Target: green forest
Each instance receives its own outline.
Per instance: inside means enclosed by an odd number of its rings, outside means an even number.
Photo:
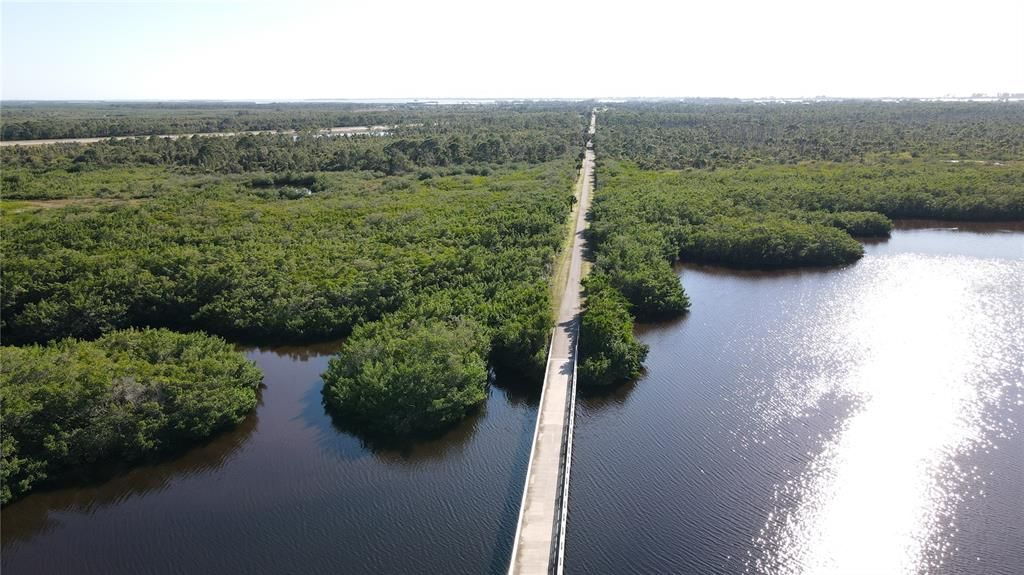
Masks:
[[[0,126],[3,140],[275,130],[295,132],[206,137],[109,139],[94,143],[2,147],[0,323],[3,338],[2,405],[4,501],[114,459],[138,460],[179,448],[237,422],[255,403],[260,375],[220,337],[236,342],[308,342],[347,338],[324,375],[323,404],[339,425],[362,436],[413,439],[445,430],[482,404],[495,372],[516,372],[540,384],[552,319],[551,285],[557,254],[564,244],[591,102],[473,106],[317,104],[18,104],[5,107]],[[864,254],[859,238],[886,237],[897,219],[1024,220],[1024,106],[1017,104],[834,102],[796,104],[702,101],[598,104],[596,189],[587,234],[591,263],[580,333],[580,384],[605,389],[640,375],[647,348],[633,335],[633,323],[681,316],[692,306],[673,266],[680,262],[755,268],[850,265]],[[324,134],[325,127],[375,125],[388,129],[357,135]]]
[[[617,290],[628,303],[628,312],[641,322],[679,316],[690,304],[671,266],[680,262],[762,269],[845,265],[857,261],[864,253],[858,238],[888,237],[895,218],[993,221],[1024,220],[1024,104],[846,102],[842,103],[778,104],[729,102],[675,103],[611,104],[599,114],[597,183],[588,232],[595,265],[594,275]],[[622,344],[619,353],[621,366],[632,366],[635,354]],[[631,369],[615,375],[615,382],[631,379]]]
[[[461,420],[467,412],[482,403],[487,397],[487,356],[490,341],[485,327],[463,316],[415,318],[404,322],[390,316],[383,321],[361,325],[344,346],[341,355],[332,360],[324,377],[324,398],[344,427],[368,431],[376,437],[428,433],[443,429]],[[408,409],[396,410],[394,405],[410,405]]]
[[[0,502],[6,503],[47,482],[89,478],[104,462],[130,462],[182,448],[241,421],[256,405],[262,373],[223,339],[199,333],[180,334],[164,330],[128,330],[112,331],[93,341],[64,339],[45,346],[0,347],[0,400],[2,407],[0,478]]]
[[[379,177],[364,172],[321,175],[325,189],[292,199],[287,187],[269,189],[244,183],[214,179],[169,190],[156,197],[114,202],[79,203],[43,208],[16,204],[5,213],[3,296],[2,313],[7,342],[42,342],[66,336],[94,337],[113,329],[144,325],[205,330],[243,340],[274,341],[322,340],[347,335],[354,326],[410,305],[423,305],[438,293],[461,295],[444,299],[456,305],[471,297],[488,297],[487,317],[502,317],[499,303],[508,300],[516,312],[530,308],[518,300],[547,292],[532,285],[544,278],[569,208],[573,173],[572,160],[500,169],[487,176],[462,174],[422,180],[415,176]]]
[[[597,135],[599,156],[631,161],[646,169],[700,169],[753,164],[791,164],[809,161],[868,162],[879,156],[1000,161],[1021,159],[1024,154],[1024,106],[1019,102],[939,102],[825,101],[794,103],[719,101],[625,103],[606,106]]]
[[[10,379],[35,369],[40,374],[59,352],[71,373],[94,378],[74,385],[27,377],[21,389],[34,412],[12,400],[2,403],[2,426],[19,446],[3,464],[15,498],[47,478],[64,478],[77,463],[148,456],[215,432],[222,425],[194,426],[196,437],[169,436],[155,419],[152,431],[134,432],[126,425],[147,425],[147,410],[124,407],[100,388],[118,389],[118,377],[90,348],[135,328],[159,328],[181,333],[207,332],[239,342],[289,343],[348,338],[325,375],[324,405],[339,423],[362,435],[410,438],[448,428],[485,400],[492,370],[516,372],[540,382],[552,319],[549,283],[555,254],[563,242],[583,140],[585,109],[563,106],[554,111],[525,106],[510,110],[419,110],[412,133],[325,137],[316,134],[137,139],[0,149],[3,166],[3,267],[0,315],[4,349],[21,367],[3,369]],[[85,408],[89,400],[109,407],[94,422],[131,436],[70,456],[46,451],[56,433],[83,433],[78,427],[61,430],[26,423],[53,410],[36,393]],[[196,365],[168,355],[145,354],[167,369],[198,370]],[[80,398],[82,385],[91,386],[90,397]]]
[[[473,104],[457,105],[411,104],[379,104],[324,102],[279,102],[263,104],[220,102],[170,102],[160,103],[126,102],[4,102],[3,116],[0,120],[0,139],[7,141],[20,140],[113,137],[251,131],[302,131],[354,126],[394,126],[404,131],[420,128],[425,134],[455,130],[463,133],[496,126],[511,126],[518,122],[529,122],[539,113],[563,114],[578,108],[564,103],[522,102],[496,103],[483,107]]]
[[[579,361],[578,368],[581,384],[588,387],[608,388],[636,378],[642,373],[642,366],[648,352],[648,347],[636,341],[633,331],[633,317],[630,313],[630,304],[622,294],[612,286],[605,274],[596,273],[584,279],[585,308],[581,316],[580,327]]]

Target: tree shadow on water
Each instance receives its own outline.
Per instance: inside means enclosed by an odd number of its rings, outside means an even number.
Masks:
[[[381,462],[405,465],[416,465],[433,460],[438,460],[461,452],[469,442],[486,413],[486,402],[472,409],[463,420],[429,433],[420,433],[400,437],[374,433],[345,418],[331,414],[324,404],[321,386],[312,386],[303,399],[303,409],[299,416],[310,426],[317,429],[317,442],[322,449],[334,456],[346,460],[352,461],[371,456]]]
[[[888,236],[876,236],[874,237],[864,237],[856,238],[862,245],[872,246],[885,244],[889,242],[891,238]]]
[[[134,463],[112,462],[84,473],[68,475],[64,480],[38,489],[3,508],[2,535],[2,546],[28,541],[37,536],[49,532],[61,523],[51,515],[66,512],[92,514],[104,508],[137,497],[167,489],[175,480],[220,470],[239,452],[258,428],[257,408],[237,426],[217,435],[206,442]]]
[[[648,337],[675,330],[690,317],[691,312],[688,310],[678,316],[660,320],[641,322],[635,323],[633,331],[635,335],[642,338]]]
[[[581,386],[577,388],[577,402],[589,412],[595,412],[624,405],[633,391],[644,378],[647,373],[642,373],[638,378],[615,386],[599,387],[591,387]]]
[[[490,384],[492,388],[503,393],[507,401],[514,406],[521,406],[536,407],[539,403],[542,388],[543,374],[530,374],[507,369],[494,368],[491,375]]]
[[[268,344],[261,344],[257,342],[241,343],[236,346],[239,351],[272,354],[278,357],[300,362],[304,362],[317,358],[334,356],[341,348],[345,339],[335,339],[314,343],[294,345]]]

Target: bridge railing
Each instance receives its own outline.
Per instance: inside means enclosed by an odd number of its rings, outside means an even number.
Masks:
[[[525,477],[525,481],[519,508],[519,515],[511,553],[509,575],[513,575],[517,557],[524,521],[524,511],[526,507],[530,479],[538,440],[541,430],[541,418],[547,386],[550,363],[552,359],[552,354],[557,327],[552,329],[550,337],[547,363],[545,367],[545,375],[542,385],[534,433],[531,442],[531,447]]]
[[[572,459],[572,453],[575,413],[579,331],[581,318],[577,315],[574,328],[576,335],[572,356],[573,368],[566,397],[567,404],[566,411],[567,415],[563,433],[560,461],[558,494],[555,507],[556,511],[552,554],[553,560],[549,572],[555,575],[562,575],[564,568],[564,555],[569,493],[569,481]]]

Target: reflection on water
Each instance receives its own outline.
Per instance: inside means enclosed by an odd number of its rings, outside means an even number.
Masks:
[[[990,222],[953,222],[938,220],[905,219],[895,221],[894,229],[903,231],[908,230],[933,230],[969,232],[973,234],[998,234],[1024,232],[1024,221]]]
[[[956,459],[977,449],[992,449],[996,438],[1016,434],[1015,420],[992,415],[1013,409],[1006,403],[1018,401],[1024,311],[1024,265],[959,258],[941,258],[908,254],[866,261],[847,287],[825,299],[827,320],[807,330],[792,360],[825,368],[809,378],[792,379],[783,371],[762,382],[770,398],[759,406],[764,417],[790,417],[829,394],[848,396],[856,406],[803,474],[781,487],[797,505],[793,509],[784,504],[771,515],[759,543],[773,548],[758,570],[786,573],[896,573],[935,572],[954,549],[955,511],[963,495],[982,486],[977,468],[960,469]]]
[[[253,433],[258,424],[258,417],[254,414],[245,419],[238,427],[217,437],[208,443],[169,461],[134,468],[109,480],[79,488],[59,489],[41,492],[26,498],[12,506],[4,509],[2,531],[5,554],[9,543],[29,540],[35,536],[49,531],[59,526],[58,513],[73,512],[91,514],[102,508],[125,503],[133,498],[166,489],[176,479],[213,472],[222,467],[231,458]]]
[[[611,389],[580,389],[578,392],[578,401],[585,404],[588,410],[596,411],[603,409],[609,409],[622,406],[627,402],[630,394],[636,387],[638,381],[632,381]]]
[[[238,350],[254,354],[267,354],[281,358],[304,362],[317,358],[328,357],[338,352],[341,348],[343,340],[335,340],[326,342],[301,345],[286,345],[262,347],[258,346],[250,347],[242,345],[238,346]]]
[[[321,405],[321,375],[340,342],[314,346],[246,349],[247,356],[258,364],[266,376],[258,410],[237,429],[165,463],[135,469],[96,485],[35,493],[3,509],[1,566],[4,574],[66,573],[129,574],[170,573],[500,573],[507,567],[537,406],[519,391],[528,385],[500,377],[485,407],[460,426],[441,437],[401,450],[370,449],[357,437],[337,430]]]
[[[684,320],[640,329],[640,338],[651,346],[647,373],[621,402],[578,402],[566,561],[568,571],[579,573],[651,572],[785,574],[883,573],[1018,574],[1024,558],[1024,432],[1020,428],[1024,389],[1024,234],[988,229],[956,232],[923,225],[895,231],[890,241],[866,245],[867,256],[857,264],[829,270],[762,273],[688,267],[680,273],[695,306]]]

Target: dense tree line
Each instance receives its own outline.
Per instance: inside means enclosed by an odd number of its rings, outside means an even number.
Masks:
[[[596,387],[610,387],[636,378],[641,374],[643,362],[648,352],[648,347],[635,339],[633,332],[633,318],[629,310],[629,304],[619,291],[613,287],[607,276],[599,271],[588,276],[584,281],[585,304],[581,314],[578,374],[581,385]]]
[[[132,103],[4,102],[4,115],[0,119],[0,140],[54,139],[251,131],[317,130],[334,127],[386,125],[423,126],[431,132],[454,125],[461,131],[485,129],[498,124],[520,127],[537,126],[536,117],[548,113],[582,112],[590,108],[582,104],[511,102],[485,106],[474,105],[396,104],[335,103],[198,103]]]
[[[1004,160],[1024,158],[1024,103],[918,102],[891,102],[863,101],[788,103],[719,102],[669,102],[613,104],[601,117],[601,128],[596,135],[596,146],[603,157],[631,161],[645,168],[708,168],[750,163],[795,163],[810,160],[853,161],[880,155],[901,155],[951,159]]]
[[[6,177],[13,197],[26,197],[17,184],[36,175],[49,173],[61,176],[80,172],[115,168],[161,166],[182,173],[206,173],[297,172],[362,170],[394,175],[426,168],[443,168],[476,164],[540,163],[560,158],[580,148],[579,133],[569,125],[560,130],[501,131],[419,136],[375,136],[365,135],[326,137],[313,134],[295,135],[247,135],[226,137],[152,138],[110,140],[88,144],[61,144],[27,147],[19,146],[0,148],[0,159],[6,167]]]
[[[599,171],[599,186],[592,211],[591,233],[597,266],[608,270],[623,270],[661,260],[671,263],[680,260],[762,268],[844,264],[858,259],[863,251],[853,237],[887,236],[892,225],[888,218],[917,218],[1006,220],[1024,219],[1024,171],[1015,162],[1003,165],[915,160],[864,165],[824,163],[723,168],[714,170],[648,171],[610,160],[602,162]],[[615,283],[644,316],[644,297],[631,296],[635,291]],[[664,317],[663,311],[653,306],[653,317]],[[677,301],[676,295],[661,301]]]
[[[642,194],[649,190],[684,217],[699,220],[703,214],[720,214],[788,212],[790,217],[841,228],[859,236],[884,234],[887,226],[884,218],[922,218],[994,221],[1024,219],[1024,165],[1017,162],[995,163],[906,160],[863,164],[851,163],[814,162],[797,165],[771,165],[722,168],[714,170],[652,171],[630,170],[630,178]],[[599,177],[620,174],[626,165],[606,161],[606,169]],[[655,207],[637,207],[642,217],[649,213],[654,221],[667,217]]]
[[[4,504],[47,482],[89,476],[103,463],[132,461],[187,446],[241,421],[255,406],[262,373],[224,340],[199,333],[181,334],[163,330],[128,330],[111,332],[93,341],[65,339],[44,346],[0,347],[0,445],[3,451],[0,460],[0,500]]]
[[[536,292],[533,283],[543,278],[560,237],[560,228],[569,207],[572,165],[564,160],[527,169],[512,169],[486,176],[451,176],[420,180],[414,177],[372,178],[344,174],[322,179],[326,190],[294,201],[261,197],[261,190],[218,185],[169,193],[138,204],[90,205],[20,212],[5,219],[2,313],[6,341],[33,342],[71,336],[92,338],[112,329],[145,325],[203,329],[235,338],[291,340],[332,338],[347,334],[354,326],[398,309],[413,295],[470,287],[500,303],[506,290]],[[509,304],[524,313],[532,307],[509,296]],[[494,309],[495,324],[504,312]],[[513,348],[515,337],[505,336]]]
[[[4,116],[0,122],[0,140],[53,139],[139,135],[268,130],[296,130],[320,127],[372,125],[387,121],[400,121],[411,110],[407,107],[391,107],[387,109],[357,104],[271,104],[261,105],[202,103],[29,103],[5,102]]]
[[[825,266],[853,262],[863,256],[863,250],[860,244],[847,233],[835,227],[818,224],[808,224],[780,217],[748,218],[717,216],[700,225],[686,227],[681,230],[683,239],[679,254],[684,261],[700,262],[761,269],[806,266]]]
[[[891,220],[880,213],[868,211],[845,211],[841,212],[805,211],[800,210],[789,215],[796,221],[802,220],[808,223],[816,223],[839,229],[854,237],[861,238],[876,238],[889,236],[893,226]]]
[[[682,315],[688,308],[689,302],[670,264],[679,250],[668,245],[665,236],[649,226],[638,226],[628,230],[615,230],[603,225],[587,234],[595,248],[593,256],[595,268],[604,275],[611,286],[622,294],[630,304],[630,312],[643,322]]]

